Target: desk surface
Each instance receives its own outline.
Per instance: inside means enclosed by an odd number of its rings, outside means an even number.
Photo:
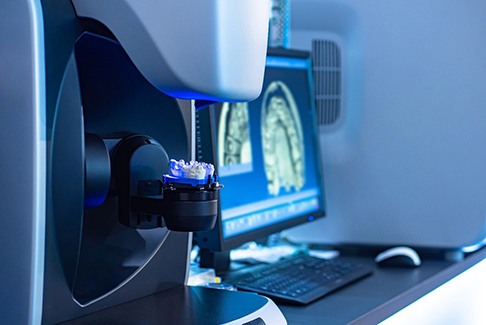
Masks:
[[[374,274],[340,290],[313,303],[305,306],[293,306],[279,305],[290,325],[304,324],[377,324],[398,311],[474,265],[486,257],[486,248],[466,257],[463,261],[454,263],[438,260],[429,260],[425,259],[420,267],[414,269],[386,268],[376,267]],[[373,265],[372,257],[354,257],[356,261]]]
[[[305,306],[294,306],[278,305],[290,325],[307,324],[377,324],[438,287],[486,258],[486,247],[460,262],[453,263],[439,260],[429,260],[425,259],[420,267],[415,269],[381,268],[376,267],[374,274]],[[232,304],[237,310],[241,309],[241,302],[239,294],[234,300],[230,299],[233,292],[202,288],[193,288],[185,286],[179,286],[173,289],[169,290],[107,309],[67,322],[71,324],[96,324],[100,323],[113,324],[214,324],[231,308],[226,304]],[[374,265],[372,257],[353,257],[357,261]]]

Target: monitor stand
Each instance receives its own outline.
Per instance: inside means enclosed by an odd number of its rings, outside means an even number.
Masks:
[[[214,252],[207,249],[201,248],[199,252],[199,258],[200,256],[199,264],[201,268],[210,268],[214,269],[217,274],[223,271],[227,271],[230,267],[231,262],[230,255],[230,251]]]

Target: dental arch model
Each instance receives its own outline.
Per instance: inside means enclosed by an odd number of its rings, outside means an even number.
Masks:
[[[209,163],[195,161],[191,161],[186,163],[183,159],[179,160],[171,159],[170,162],[170,172],[172,176],[184,178],[188,179],[205,180],[212,177],[214,173],[215,169],[213,165]]]

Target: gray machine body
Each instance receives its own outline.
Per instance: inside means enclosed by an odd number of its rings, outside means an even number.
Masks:
[[[89,33],[76,18],[70,1],[54,4],[47,1],[6,1],[1,4],[2,12],[9,12],[2,24],[2,48],[0,60],[2,65],[1,132],[4,142],[1,146],[1,206],[3,226],[1,231],[2,287],[0,321],[11,324],[57,323],[170,288],[185,284],[191,233],[175,233],[163,228],[148,230],[131,229],[118,223],[114,200],[107,200],[100,208],[83,208],[85,179],[84,133],[94,133],[106,136],[117,133],[150,133],[172,156],[190,159],[189,133],[178,102],[157,90],[140,75],[116,41]]]
[[[313,224],[290,231],[286,234],[293,240],[337,245],[350,244],[388,246],[399,245],[445,249],[472,249],[481,245],[486,235],[486,55],[486,3],[482,1],[423,1],[349,0],[337,1],[299,0],[292,3],[291,40],[293,47],[311,50],[313,40],[332,42],[338,50],[320,54],[329,59],[329,55],[337,55],[340,73],[335,94],[339,102],[337,118],[320,124],[320,136],[328,212],[327,217]],[[325,82],[317,86],[317,92],[331,86]]]
[[[0,2],[0,13],[9,12],[0,21],[0,87],[0,136],[3,140],[0,146],[0,206],[2,225],[0,229],[0,276],[2,280],[0,287],[0,321],[7,324],[23,324],[40,322],[42,300],[44,253],[43,247],[44,239],[46,183],[45,176],[46,155],[45,108],[44,83],[44,60],[43,43],[38,41],[43,37],[43,20],[38,11],[40,6],[39,1],[24,1],[8,0]]]

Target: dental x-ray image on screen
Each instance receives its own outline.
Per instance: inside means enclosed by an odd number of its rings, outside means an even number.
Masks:
[[[216,168],[224,188],[221,193],[219,222],[212,231],[197,233],[197,241],[200,247],[212,250],[228,250],[248,241],[255,240],[290,227],[313,220],[324,215],[324,192],[322,184],[320,156],[318,151],[311,69],[311,62],[308,51],[277,50],[269,53],[267,58],[264,82],[261,94],[257,99],[246,103],[226,103],[215,105],[211,111],[213,146]],[[203,146],[203,151],[208,148]]]
[[[263,99],[261,105],[261,138],[265,171],[268,184],[268,192],[272,195],[277,196],[282,188],[288,193],[293,187],[297,192],[302,188],[305,182],[305,165],[304,146],[301,120],[295,100],[291,90],[283,81],[279,80],[270,83],[263,92]],[[250,137],[249,110],[249,103],[223,103],[218,123],[218,151],[219,171],[221,176],[226,176],[232,173],[239,173],[252,170],[252,141]]]
[[[262,120],[261,124],[263,155],[268,185],[269,193],[276,196],[278,195],[282,186],[288,193],[292,187],[297,191],[302,188],[305,182],[305,167],[304,146],[301,119],[292,92],[284,82],[279,80],[271,82],[264,91],[263,99],[261,108],[262,114]]]
[[[229,175],[235,168],[240,171],[245,166],[251,171],[252,157],[251,144],[248,115],[248,103],[245,102],[241,103],[223,103],[218,124],[218,151],[219,171],[220,175]]]

